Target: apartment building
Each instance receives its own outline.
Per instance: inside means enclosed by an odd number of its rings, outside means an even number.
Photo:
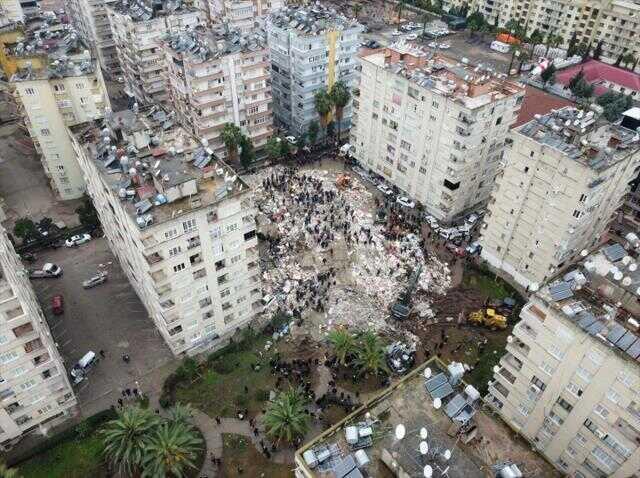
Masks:
[[[284,0],[208,0],[208,8],[211,21],[216,24],[224,23],[228,24],[231,29],[237,30],[243,34],[249,33],[257,27],[261,27],[262,21],[265,16],[285,6]]]
[[[118,0],[106,5],[125,85],[125,92],[132,100],[141,104],[154,104],[166,101],[167,95],[164,73],[165,65],[160,45],[160,39],[168,33],[178,32],[190,28],[194,28],[202,22],[202,12],[198,9],[176,0],[159,3],[146,0]]]
[[[117,52],[107,12],[106,5],[113,2],[113,0],[69,0],[66,6],[66,12],[73,24],[80,34],[90,46],[101,67],[103,73],[107,78],[116,79],[120,74],[120,66]]]
[[[613,61],[622,54],[631,53],[640,58],[640,43],[637,36],[640,29],[640,2],[624,0],[479,0],[477,4],[478,8],[492,24],[496,22],[502,27],[511,19],[519,21],[521,25],[526,26],[529,34],[536,29],[545,34],[550,33],[563,37],[562,46],[567,47],[572,35],[576,31],[578,42],[595,46],[598,42],[603,41],[603,57]]]
[[[640,164],[640,146],[635,129],[625,122],[621,125],[611,124],[595,115],[572,107],[566,107],[536,118],[512,131],[506,166],[491,199],[482,232],[482,257],[492,266],[509,274],[513,280],[524,287],[542,283],[573,262],[584,249],[592,248],[601,241],[613,216],[621,205]]]
[[[637,250],[626,250],[619,244],[605,246],[586,256],[566,274],[554,278],[531,297],[520,314],[521,319],[508,339],[507,352],[501,359],[490,385],[487,400],[507,423],[530,442],[567,476],[578,478],[591,477],[627,478],[636,476],[640,467],[640,339],[638,331],[640,280],[637,264]]]
[[[351,142],[355,149],[354,155],[363,167],[378,174],[423,205],[428,213],[445,222],[449,222],[468,211],[478,208],[488,201],[496,177],[500,170],[508,130],[517,117],[524,95],[522,86],[505,78],[440,55],[431,56],[405,43],[364,54],[360,62],[362,67],[360,86],[354,99],[354,127],[351,133]]]
[[[258,30],[250,34],[241,34],[237,31],[229,32],[226,27],[215,27],[203,28],[167,35],[161,43],[167,66],[167,85],[169,101],[177,115],[177,119],[197,137],[208,141],[208,146],[218,158],[225,158],[227,151],[221,137],[222,129],[227,122],[239,126],[256,148],[264,146],[273,133],[273,112],[271,91],[269,54],[264,33]]]
[[[23,117],[25,125],[32,139],[52,188],[58,197],[63,200],[78,199],[84,194],[85,184],[66,132],[67,127],[104,116],[106,110],[110,109],[110,103],[99,65],[91,56],[87,47],[73,28],[68,25],[44,26],[39,29],[29,31],[14,44],[5,44],[5,52],[10,59],[9,64],[16,67],[10,78],[10,87],[16,102],[18,111]],[[41,39],[46,38],[46,48]],[[23,56],[27,61],[20,61]]]
[[[1,26],[13,23],[24,23],[25,18],[20,2],[17,0],[0,0],[0,26]]]
[[[109,121],[91,123],[72,128],[71,132],[79,160],[87,179],[88,191],[98,212],[109,244],[160,333],[174,354],[195,354],[215,347],[239,328],[248,325],[261,310],[261,277],[259,267],[253,193],[234,171],[186,131],[174,124],[175,116],[153,105],[136,113],[129,110],[115,113]]]
[[[294,134],[300,135],[306,133],[311,122],[317,122],[319,118],[315,108],[314,96],[317,91],[323,88],[329,90],[338,79],[351,88],[357,86],[357,56],[362,26],[356,22],[318,4],[314,4],[313,8],[287,7],[279,10],[268,17],[266,26],[271,57],[272,82],[275,118],[278,124]],[[345,132],[351,125],[352,108],[350,103],[344,110],[341,128]]]
[[[0,437],[0,449],[8,449],[28,433],[45,430],[59,423],[75,413],[76,400],[67,376],[64,366],[53,339],[44,315],[29,281],[27,273],[14,250],[5,230],[0,225]]]

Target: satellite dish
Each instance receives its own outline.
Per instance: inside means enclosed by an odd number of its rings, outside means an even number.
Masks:
[[[395,435],[398,440],[402,440],[405,436],[406,432],[406,429],[404,425],[402,424],[400,424],[396,426],[395,431]]]
[[[493,372],[496,373],[498,373],[500,369],[501,368],[497,365],[496,364],[493,368]]]
[[[630,286],[632,282],[632,279],[629,277],[625,277],[622,281],[622,285],[626,287]]]
[[[514,338],[512,337],[514,336],[510,335],[507,338],[507,342],[509,343],[513,343]]]
[[[433,405],[435,409],[440,409],[442,404],[441,399],[439,398],[435,398],[433,402]]]
[[[421,441],[419,444],[419,450],[422,455],[426,455],[428,453],[429,449],[428,443],[425,441]]]
[[[365,417],[368,421],[371,417],[371,413],[370,412],[366,412]]]
[[[539,290],[539,286],[538,283],[532,283],[531,285],[530,283],[529,289],[530,291],[535,292]]]
[[[618,271],[619,272],[615,272],[613,276],[614,280],[618,281],[622,280],[623,276],[623,274],[622,273]]]
[[[426,428],[424,427],[423,426],[420,430],[420,438],[424,440],[428,437],[428,432]]]
[[[430,378],[432,374],[432,372],[430,368],[428,367],[424,370],[423,374],[426,379]]]
[[[431,466],[426,464],[423,470],[423,476],[426,478],[431,478],[433,474],[433,470]]]
[[[637,270],[637,263],[634,262],[629,265],[629,270],[632,271],[632,272]]]
[[[629,264],[632,260],[632,259],[629,255],[623,257],[622,262],[625,266]]]
[[[446,449],[443,454],[443,458],[448,461],[451,457],[452,456],[452,452],[448,449]]]
[[[588,255],[588,250],[584,249],[583,249],[580,254],[583,257],[587,257]]]

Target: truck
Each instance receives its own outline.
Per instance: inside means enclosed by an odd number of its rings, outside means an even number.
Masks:
[[[472,312],[469,316],[469,322],[479,326],[484,326],[492,330],[502,330],[507,328],[507,321],[506,317],[500,314],[496,313],[495,309],[487,308],[488,309]]]
[[[405,289],[396,301],[391,307],[391,316],[397,320],[405,320],[410,315],[411,309],[411,301],[414,290],[417,284],[422,270],[422,266],[418,266],[413,272]]]
[[[39,270],[29,270],[29,277],[33,279],[38,278],[57,278],[63,276],[63,271],[62,267],[52,263],[47,263]]]

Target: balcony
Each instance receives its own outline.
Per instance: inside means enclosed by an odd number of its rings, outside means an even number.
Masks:
[[[247,270],[250,271],[254,270],[258,267],[258,263],[255,261],[253,261],[247,264]]]
[[[200,246],[201,244],[200,238],[198,236],[197,238],[193,238],[188,241],[187,248],[189,250],[193,249]]]
[[[44,347],[40,339],[39,338],[34,340],[33,340],[24,344],[24,349],[27,354],[31,353],[37,350],[43,349]]]
[[[171,285],[167,284],[167,285],[160,287],[157,288],[156,291],[159,297],[161,298],[166,295],[172,292],[172,288]]]
[[[507,353],[501,358],[501,363],[517,371],[520,371],[522,368],[522,361],[520,360],[516,357],[509,353]]]
[[[196,254],[192,256],[191,255],[189,259],[192,266],[198,264],[202,262],[202,258],[201,254]]]
[[[168,277],[164,270],[158,270],[160,271],[153,272],[151,275],[152,280],[158,285],[168,279]]]
[[[217,211],[211,211],[207,213],[207,222],[210,223],[214,223],[218,221],[218,218]]]
[[[145,257],[146,260],[149,265],[153,265],[158,263],[164,260],[163,256],[159,253],[155,252]]]
[[[34,331],[33,326],[31,322],[27,323],[13,329],[13,332],[17,338],[25,337],[29,334]]]
[[[170,299],[160,303],[160,305],[164,310],[168,310],[172,309],[175,305],[174,301]]]
[[[169,335],[173,337],[174,336],[182,332],[183,330],[181,325],[179,325],[173,328],[168,331]]]
[[[500,368],[497,374],[501,376],[505,379],[511,384],[514,384],[516,380],[516,377],[510,372],[506,369],[504,368]]]
[[[515,337],[512,343],[507,343],[507,348],[506,346],[507,351],[511,353],[515,356],[521,359],[526,359],[530,351],[530,347],[519,339]]]

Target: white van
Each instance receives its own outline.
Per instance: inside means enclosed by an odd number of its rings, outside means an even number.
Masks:
[[[93,351],[89,351],[84,355],[72,369],[70,372],[70,374],[73,379],[74,384],[80,383],[85,377],[87,371],[95,364],[96,360],[96,356]]]

